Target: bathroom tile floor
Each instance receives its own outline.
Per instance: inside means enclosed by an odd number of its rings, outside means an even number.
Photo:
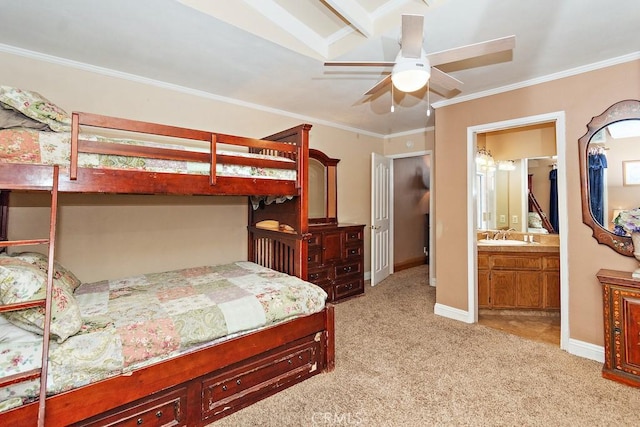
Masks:
[[[534,315],[518,314],[514,315],[499,313],[501,314],[493,314],[481,313],[478,317],[478,323],[482,325],[533,340],[549,343],[558,346],[560,345],[560,315]]]

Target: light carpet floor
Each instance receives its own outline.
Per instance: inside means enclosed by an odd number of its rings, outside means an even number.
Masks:
[[[365,295],[336,305],[336,370],[331,373],[318,375],[214,423],[215,427],[230,426],[473,426],[637,426],[640,413],[640,390],[601,378],[601,363],[571,355],[550,344],[532,341],[479,325],[471,325],[434,315],[435,289],[429,286],[427,266],[397,272],[375,287],[367,287]]]

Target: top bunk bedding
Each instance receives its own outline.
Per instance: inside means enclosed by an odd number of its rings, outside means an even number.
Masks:
[[[70,116],[54,104],[35,92],[0,86],[0,188],[10,188],[48,186],[53,164],[61,167],[60,192],[132,193],[145,194],[219,194],[261,196],[299,196],[302,176],[299,170],[306,165],[307,137],[271,140],[262,140],[83,113],[74,113]],[[300,126],[300,132],[308,131],[308,126]]]
[[[238,262],[230,264],[183,269],[113,280],[79,284],[74,275],[56,262],[54,309],[51,332],[47,394],[55,394],[117,375],[123,375],[169,358],[173,358],[228,339],[298,317],[320,312],[325,306],[326,293],[316,285],[250,262]],[[0,377],[39,368],[42,338],[34,333],[40,329],[42,315],[35,313],[16,312],[10,315],[0,315]],[[47,259],[34,253],[25,253],[17,256],[0,256],[0,295],[3,303],[25,300],[25,295],[16,293],[18,289],[24,289],[24,281],[33,282],[33,277],[39,277],[42,283],[44,274],[38,266]],[[22,405],[38,396],[39,380],[33,380],[0,389],[0,411]]]

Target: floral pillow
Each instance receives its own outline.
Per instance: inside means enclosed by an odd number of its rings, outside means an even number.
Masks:
[[[69,132],[71,129],[71,117],[63,110],[36,92],[5,86],[0,86],[0,105],[5,108],[8,107],[20,112],[26,116],[33,119],[46,124],[55,132]]]
[[[32,264],[10,257],[2,256],[0,260],[0,304],[10,304],[45,298],[46,294],[46,273]],[[82,326],[82,320],[79,308],[71,290],[62,282],[54,279],[53,288],[52,313],[50,330],[52,335],[60,343],[78,332]],[[5,318],[15,325],[32,332],[42,334],[44,325],[44,306],[16,311],[4,312]]]
[[[73,292],[82,283],[72,272],[57,261],[54,260],[54,280],[58,280],[62,282]],[[15,253],[11,255],[12,258],[29,263],[37,267],[46,274],[48,267],[48,258],[46,255],[36,252],[23,252],[21,253]]]

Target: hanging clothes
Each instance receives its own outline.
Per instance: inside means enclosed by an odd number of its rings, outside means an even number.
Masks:
[[[557,172],[555,165],[549,174],[550,187],[549,220],[554,230],[557,234],[559,231],[559,224],[558,201]]]
[[[604,225],[604,209],[603,205],[604,199],[604,169],[607,168],[607,160],[606,156],[601,148],[590,149],[588,155],[589,183],[590,206],[593,217],[600,225]]]

